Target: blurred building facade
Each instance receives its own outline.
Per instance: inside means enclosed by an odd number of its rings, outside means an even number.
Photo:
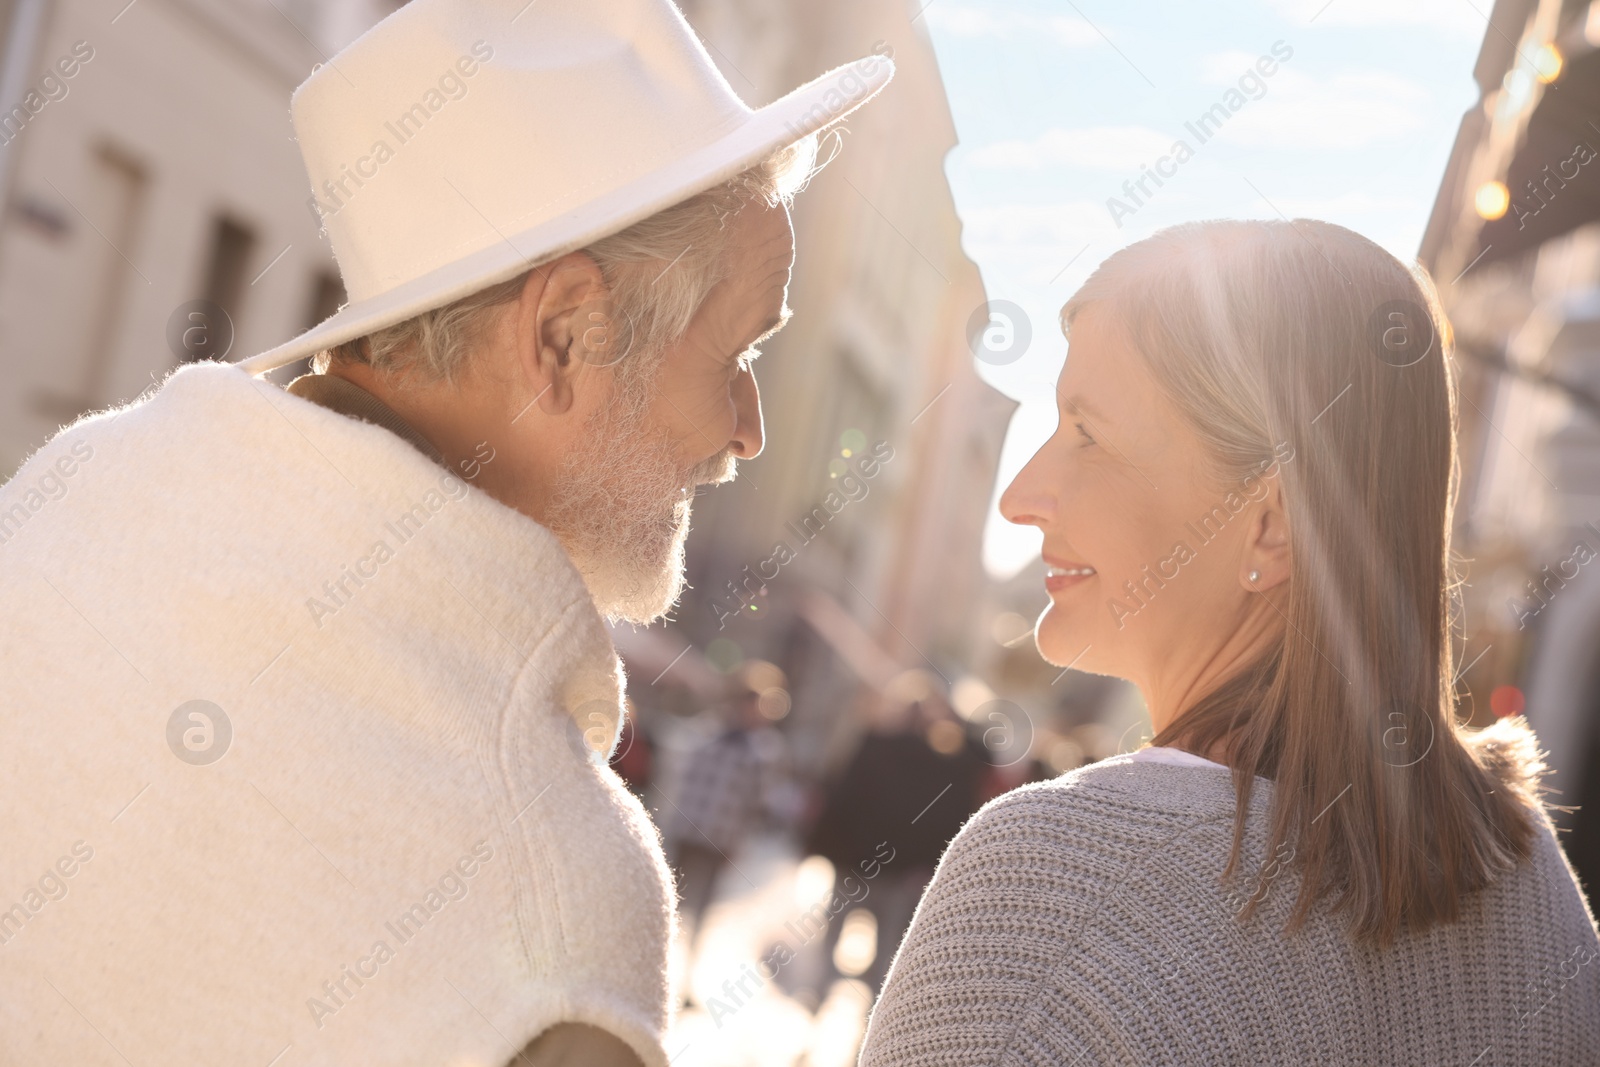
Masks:
[[[979,607],[988,581],[981,567],[981,538],[1004,434],[1015,404],[977,377],[967,334],[969,321],[986,306],[981,279],[960,246],[960,225],[942,165],[957,138],[926,27],[899,1],[688,0],[682,6],[732,86],[751,106],[761,106],[825,70],[875,54],[892,56],[897,76],[822,152],[837,155],[813,180],[796,205],[797,260],[789,300],[796,318],[768,344],[757,366],[766,416],[767,451],[735,481],[697,500],[687,594],[671,628],[718,662],[755,655],[782,665],[794,685],[790,727],[798,767],[813,773],[848,750],[860,729],[859,700],[903,668],[930,668],[951,681],[970,666],[985,637]]]
[[[1457,512],[1458,554],[1469,561],[1463,621],[1465,674],[1478,724],[1524,709],[1549,756],[1556,802],[1579,809],[1561,816],[1564,843],[1592,898],[1600,887],[1600,639],[1600,494],[1600,124],[1600,4],[1567,0],[1499,0],[1473,72],[1481,99],[1464,117],[1418,256],[1433,273],[1455,330],[1461,365],[1462,483]]]
[[[9,387],[0,394],[0,469],[9,473],[60,424],[86,411],[130,400],[184,359],[235,357],[272,346],[329,315],[345,299],[331,251],[307,202],[306,178],[289,119],[288,96],[313,68],[396,5],[382,0],[143,0],[125,6],[78,0],[3,0],[0,4],[0,109],[0,372]]]

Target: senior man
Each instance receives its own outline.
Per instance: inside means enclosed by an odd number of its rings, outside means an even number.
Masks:
[[[755,111],[740,103],[668,0],[413,0],[314,72],[293,97],[294,128],[351,301],[323,324],[243,363],[185,365],[139,401],[67,426],[0,490],[0,658],[7,708],[0,720],[0,865],[13,881],[0,886],[0,1062],[475,1065],[515,1062],[666,1065],[673,893],[654,825],[604,762],[620,730],[622,671],[600,617],[648,622],[677,600],[691,497],[763,447],[754,347],[784,322],[793,240],[787,205],[812,166],[816,134],[879,90],[893,69],[872,54]],[[313,354],[317,371],[280,390],[257,375]]]

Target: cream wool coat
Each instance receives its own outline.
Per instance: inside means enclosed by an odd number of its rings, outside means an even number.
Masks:
[[[669,1000],[665,974],[674,900],[656,831],[641,806],[590,749],[615,743],[622,668],[578,574],[550,532],[435,465],[389,431],[330,412],[223,364],[179,368],[153,395],[63,429],[0,492],[0,971],[0,1064],[500,1066],[553,1022],[591,1022],[626,1040],[649,1067],[663,1067]]]

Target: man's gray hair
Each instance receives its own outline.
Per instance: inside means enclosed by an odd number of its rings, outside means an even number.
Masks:
[[[789,205],[817,169],[817,138],[815,134],[779,151],[735,178],[661,211],[583,249],[598,265],[618,314],[629,323],[629,354],[646,356],[644,364],[682,336],[711,289],[726,276],[727,220],[747,204],[758,201],[770,206]],[[427,381],[455,380],[503,306],[517,299],[532,269],[412,318],[318,353],[312,363],[317,372],[325,372],[331,362],[365,362],[379,372],[410,372]]]

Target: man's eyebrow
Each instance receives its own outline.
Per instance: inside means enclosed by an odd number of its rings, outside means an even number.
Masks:
[[[792,319],[792,309],[785,305],[777,315],[765,321],[758,336],[750,342],[747,348],[761,344],[782,329]]]

